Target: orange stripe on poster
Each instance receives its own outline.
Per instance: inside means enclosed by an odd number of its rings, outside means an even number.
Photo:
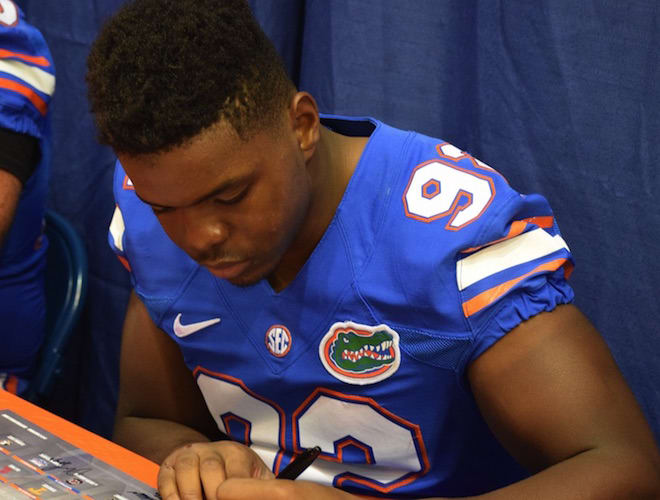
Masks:
[[[7,58],[16,58],[34,64],[44,67],[49,67],[50,63],[48,59],[42,56],[32,56],[25,54],[18,53],[4,49],[0,49],[0,58],[4,59]]]
[[[12,458],[24,466],[42,475],[45,475],[45,472],[39,468],[32,464],[24,460],[16,455],[12,455]]]
[[[550,261],[543,264],[517,278],[510,280],[483,292],[469,300],[463,303],[464,316],[468,317],[472,315],[486,307],[508,292],[512,288],[522,280],[536,273],[551,271],[555,271],[567,262],[567,258],[562,258]],[[565,271],[570,275],[570,270]]]
[[[34,500],[41,500],[40,498],[32,494],[25,490],[21,487],[14,483],[9,482],[7,484],[24,495]]]
[[[158,465],[114,443],[88,431],[76,425],[3,390],[0,390],[0,409],[9,409],[23,418],[79,448],[87,452],[102,461],[147,484],[153,488],[157,488]]]
[[[35,92],[29,88],[12,80],[0,78],[0,88],[4,88],[18,93],[28,98],[38,111],[44,116],[47,112],[48,106],[44,100]]]

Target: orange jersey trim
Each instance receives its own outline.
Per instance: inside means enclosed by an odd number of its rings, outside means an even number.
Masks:
[[[118,255],[117,256],[117,257],[121,264],[125,267],[127,271],[132,272],[131,267],[129,262],[125,257]]]
[[[50,67],[50,63],[48,59],[42,56],[32,56],[25,54],[18,53],[4,49],[0,49],[0,59],[12,58],[16,58],[34,64],[44,67]]]
[[[0,78],[0,88],[4,88],[20,94],[29,99],[30,101],[42,115],[46,115],[49,106],[46,103],[36,92],[29,88],[12,80],[4,78]]]
[[[534,274],[547,271],[555,271],[568,262],[567,258],[560,258],[542,264],[530,271],[517,278],[507,281],[499,285],[489,289],[468,300],[463,303],[463,311],[465,316],[468,317],[480,311],[494,302],[504,295],[517,284],[526,278]],[[565,271],[566,278],[571,273],[572,266],[569,265]]]
[[[123,189],[126,190],[135,190],[134,185],[133,187],[132,183],[127,175],[125,175],[122,185]]]
[[[523,233],[529,223],[542,228],[551,228],[554,224],[554,216],[538,216],[519,220],[512,222],[508,234],[502,238],[490,242],[483,245],[462,250],[461,253],[470,253],[485,247],[510,239]]]

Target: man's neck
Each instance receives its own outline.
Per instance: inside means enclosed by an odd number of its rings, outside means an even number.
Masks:
[[[312,181],[312,197],[307,215],[298,234],[275,270],[268,278],[271,287],[278,292],[290,284],[310,256],[325,232],[335,214],[369,137],[348,137],[322,127],[320,140],[315,154],[308,165]]]

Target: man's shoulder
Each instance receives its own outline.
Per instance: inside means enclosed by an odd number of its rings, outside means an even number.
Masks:
[[[407,302],[413,297],[421,310],[438,312],[437,324],[445,317],[457,318],[463,325],[467,319],[475,330],[483,330],[495,308],[511,302],[514,295],[531,294],[542,285],[542,280],[555,273],[568,275],[572,266],[570,252],[560,234],[547,200],[538,194],[525,195],[516,191],[499,172],[461,149],[443,140],[412,133],[395,157],[372,156],[370,171],[365,174],[360,195],[345,219],[355,255],[371,253],[362,260],[367,263],[361,279],[363,286],[374,284],[381,290],[389,290],[391,297],[404,297]],[[372,219],[360,221],[359,206],[372,206],[363,210]],[[387,181],[383,167],[394,172]]]
[[[369,234],[369,241],[379,240],[383,247],[399,247],[406,253],[425,255],[437,262],[441,252],[452,256],[457,252],[486,244],[498,238],[521,205],[535,205],[528,209],[535,215],[547,214],[550,209],[541,197],[526,198],[513,189],[498,171],[461,149],[444,140],[413,132],[400,130],[376,121],[377,126],[371,136],[349,187],[341,210],[351,217],[344,217],[345,224],[350,227],[349,234]]]

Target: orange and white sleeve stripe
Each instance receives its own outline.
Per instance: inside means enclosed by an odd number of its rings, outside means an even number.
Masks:
[[[553,236],[541,227],[537,228],[499,241],[458,260],[456,266],[457,286],[463,297],[463,312],[467,318],[493,304],[529,277],[543,273],[553,272],[563,267],[566,278],[570,274],[572,267],[569,248],[559,233]]]
[[[41,115],[45,115],[48,110],[48,103],[55,90],[55,76],[47,70],[51,65],[47,58],[41,57],[36,57],[11,51],[4,49],[0,49],[0,88],[22,95],[38,110]]]

